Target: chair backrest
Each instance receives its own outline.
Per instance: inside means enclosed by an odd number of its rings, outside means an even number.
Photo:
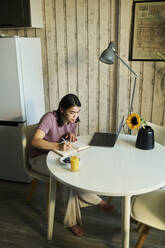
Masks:
[[[147,122],[148,125],[151,126],[154,131],[155,141],[160,144],[164,146],[165,146],[165,126],[161,126],[153,123]]]
[[[33,170],[30,164],[29,163],[29,148],[31,141],[36,129],[37,124],[32,124],[34,125],[24,126],[22,129],[22,146],[24,161],[24,167],[27,174],[33,177],[43,181],[49,181],[49,177],[38,172]]]

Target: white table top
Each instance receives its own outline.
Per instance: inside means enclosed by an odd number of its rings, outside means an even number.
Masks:
[[[120,135],[114,148],[96,147],[92,146],[88,149],[80,152],[80,163],[78,172],[71,172],[69,166],[61,164],[59,160],[60,156],[51,151],[47,157],[47,162],[48,168],[52,176],[56,178],[57,180],[74,189],[83,190],[101,195],[114,196],[128,196],[145,193],[155,190],[165,185],[165,148],[155,142],[155,148],[151,150],[142,150],[135,147],[136,136],[120,134]],[[92,136],[83,136],[79,139],[84,142],[88,142]]]

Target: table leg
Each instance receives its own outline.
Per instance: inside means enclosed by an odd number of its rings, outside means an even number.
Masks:
[[[48,229],[47,238],[48,240],[52,240],[53,230],[54,219],[55,209],[56,193],[56,183],[55,179],[54,179],[50,176],[49,193],[49,197],[48,214]]]
[[[122,203],[122,247],[125,248],[129,248],[130,231],[130,201],[131,197],[129,196],[125,196],[124,198],[123,196]]]

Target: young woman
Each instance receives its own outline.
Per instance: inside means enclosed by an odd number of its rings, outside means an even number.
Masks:
[[[68,140],[74,142],[77,140],[76,135],[76,128],[79,121],[79,116],[81,104],[77,96],[73,94],[68,94],[62,98],[56,111],[46,113],[41,119],[38,125],[35,133],[32,139],[29,154],[30,158],[29,159],[31,165],[34,170],[38,171],[43,174],[49,175],[49,173],[46,164],[46,157],[49,150],[58,149],[64,151],[68,151],[71,147],[71,142],[61,142],[63,137]],[[79,236],[83,236],[83,231],[82,227],[80,207],[84,207],[92,205],[98,205],[102,209],[106,211],[112,211],[113,207],[103,200],[98,196],[94,194],[84,193],[70,189],[65,186],[61,184],[60,189],[62,196],[63,200],[64,212],[64,226],[69,228],[75,235]]]

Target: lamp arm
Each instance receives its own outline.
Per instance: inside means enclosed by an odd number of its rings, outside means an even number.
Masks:
[[[135,91],[136,85],[136,80],[138,76],[138,74],[134,72],[128,64],[117,54],[114,48],[113,49],[114,53],[121,61],[134,75],[135,76],[134,80],[134,84],[132,92],[131,101],[130,107],[129,110],[130,113],[133,112],[133,104]]]
[[[133,104],[135,91],[136,85],[136,81],[137,77],[135,76],[134,80],[134,84],[132,92],[131,100],[131,104],[129,109],[129,113],[133,112]]]
[[[115,54],[127,68],[133,73],[136,78],[138,77],[138,74],[134,72],[128,64],[118,55],[114,49],[113,50]]]

